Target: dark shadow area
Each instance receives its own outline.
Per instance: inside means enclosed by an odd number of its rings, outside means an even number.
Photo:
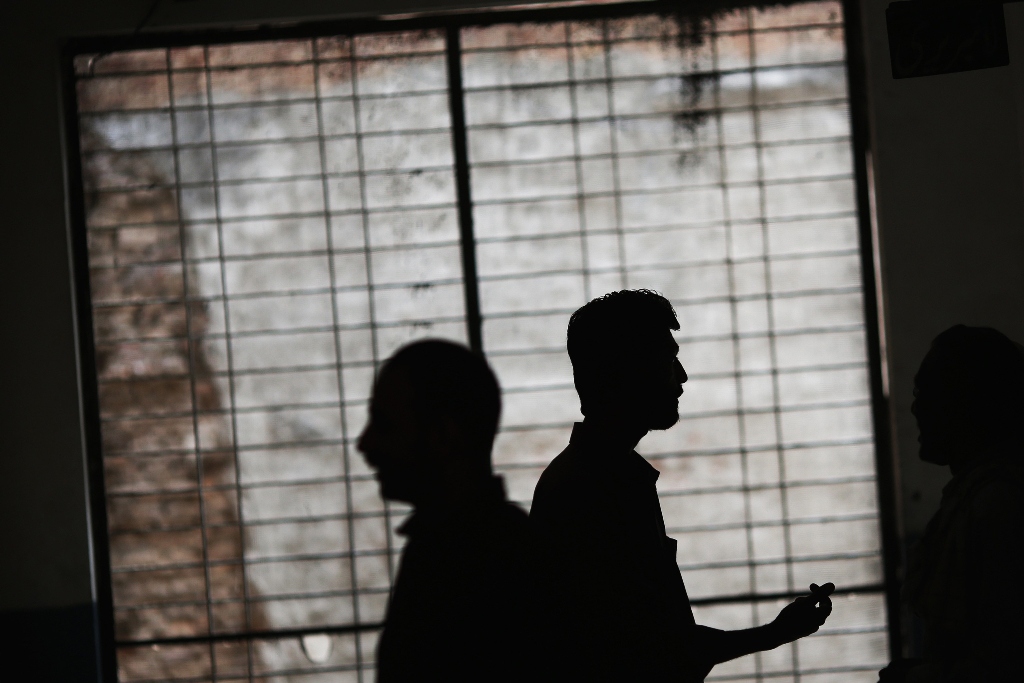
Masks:
[[[995,329],[957,325],[936,337],[915,378],[913,412],[919,427],[920,458],[927,463],[950,468],[953,478],[944,489],[940,507],[910,557],[902,597],[909,610],[924,624],[922,659],[896,660],[879,673],[881,682],[1020,681],[1019,647],[1024,634],[1024,599],[1014,582],[1024,561],[1024,460],[1024,357],[1019,346]]]
[[[357,445],[376,474],[384,498],[411,504],[415,510],[398,531],[407,538],[378,649],[377,680],[381,683],[404,681],[528,681],[527,655],[535,649],[528,644],[527,517],[521,508],[507,501],[502,478],[493,475],[490,455],[501,409],[499,384],[485,361],[465,347],[445,341],[431,340],[411,344],[398,351],[383,367],[373,390],[369,422]]]
[[[4,666],[0,673],[0,681],[31,680],[43,683],[92,683],[99,680],[96,642],[96,609],[93,604],[68,607],[14,610],[0,612],[0,633],[3,639]]]
[[[540,621],[544,626],[546,670],[557,681],[702,681],[715,664],[787,643],[817,631],[831,611],[832,584],[811,586],[812,595],[795,599],[771,624],[746,630],[723,631],[696,624],[676,558],[676,541],[667,535],[656,488],[658,471],[633,449],[649,431],[670,429],[679,420],[678,405],[688,376],[677,358],[679,348],[671,332],[680,328],[670,301],[647,289],[606,294],[576,311],[569,320],[567,344],[584,420],[574,426],[569,446],[549,464],[536,488],[530,519],[541,557],[538,581],[544,605]]]

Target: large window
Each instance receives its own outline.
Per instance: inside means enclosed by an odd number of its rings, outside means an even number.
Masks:
[[[699,22],[608,9],[608,17],[532,13],[527,22],[449,19],[444,26],[327,36],[93,52],[75,57],[96,369],[119,679],[126,681],[371,681],[375,640],[402,547],[394,532],[407,510],[382,503],[370,472],[355,449],[375,369],[400,345],[419,336],[442,336],[481,346],[503,382],[505,411],[494,458],[513,497],[527,507],[540,471],[564,446],[579,409],[563,340],[569,314],[592,297],[620,288],[650,287],[671,298],[680,316],[680,357],[690,376],[678,427],[646,437],[639,449],[659,468],[662,504],[699,622],[728,629],[763,623],[810,581],[835,581],[843,591],[826,629],[800,643],[716,667],[712,680],[870,680],[887,655],[865,331],[840,3],[813,2],[765,10],[738,8]]]

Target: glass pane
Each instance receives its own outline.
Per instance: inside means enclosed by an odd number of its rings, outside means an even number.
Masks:
[[[800,591],[811,581],[874,586],[881,582],[870,407],[840,6],[822,1],[768,10],[739,10],[715,17],[698,45],[681,41],[672,22],[660,17],[489,26],[463,30],[466,108],[485,349],[506,391],[505,413],[495,455],[514,495],[527,507],[542,467],[566,445],[571,424],[580,418],[564,336],[569,315],[584,302],[610,291],[644,286],[670,297],[680,317],[680,357],[689,374],[678,427],[648,435],[639,448],[661,472],[659,488],[667,526],[679,543],[678,560],[692,598],[703,603],[720,597]],[[873,603],[855,627],[840,618],[800,645],[718,666],[708,680],[761,680],[763,676],[871,675],[886,658],[881,593],[842,601],[835,611]],[[698,621],[724,629],[766,623],[781,605],[754,601],[698,607]]]
[[[117,631],[121,680],[221,680],[283,674],[360,681],[373,664],[372,634],[336,636],[319,644],[315,662],[298,639],[130,648],[129,641],[380,622],[401,547],[393,532],[404,512],[382,504],[374,479],[352,446],[363,425],[372,378],[379,362],[410,339],[428,335],[467,338],[442,33],[411,32],[358,39],[292,40],[109,54],[79,60],[79,95],[95,317]]]

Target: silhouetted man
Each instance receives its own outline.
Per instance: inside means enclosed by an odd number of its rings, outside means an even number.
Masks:
[[[919,427],[920,458],[926,462],[950,468],[953,478],[943,490],[940,507],[912,552],[903,589],[903,601],[924,623],[923,660],[895,662],[881,672],[881,681],[927,683],[1001,683],[1024,680],[1020,656],[1024,639],[1024,597],[1017,583],[1024,568],[1024,357],[1014,343],[994,329],[957,325],[936,337],[916,376],[912,409]]]
[[[610,293],[576,310],[569,322],[567,343],[584,420],[574,426],[569,445],[546,469],[537,485],[529,520],[541,552],[540,586],[546,609],[546,656],[555,681],[693,682],[703,680],[714,664],[757,651],[770,649],[816,631],[831,611],[829,584],[787,606],[773,623],[755,629],[727,632],[696,625],[676,559],[676,542],[667,536],[655,485],[659,473],[633,450],[647,431],[668,429],[678,421],[678,401],[687,376],[676,356],[679,348],[670,331],[680,329],[671,303],[653,291],[637,290]]]
[[[464,347],[449,342],[433,340],[414,343],[399,350],[380,371],[370,405],[370,420],[357,443],[378,478],[384,498],[410,503],[415,510],[398,531],[408,538],[388,607],[385,626],[378,645],[378,683],[438,681],[472,682],[521,680],[529,648],[526,644],[526,591],[523,578],[528,530],[526,513],[506,500],[503,481],[492,473],[490,454],[500,414],[499,384],[484,360]]]

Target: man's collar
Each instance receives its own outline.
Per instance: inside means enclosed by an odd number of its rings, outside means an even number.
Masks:
[[[633,449],[623,448],[617,448],[601,440],[585,423],[578,422],[574,424],[570,438],[570,444],[585,451],[585,458],[594,460],[601,463],[600,467],[625,474],[649,478],[652,482],[656,482],[660,475],[659,471]]]
[[[457,525],[462,520],[475,514],[475,510],[485,507],[502,504],[508,501],[503,478],[499,476],[492,476],[473,490],[472,494],[451,503],[453,504],[416,508],[409,516],[395,531],[407,537],[413,535],[423,528],[451,522]]]

